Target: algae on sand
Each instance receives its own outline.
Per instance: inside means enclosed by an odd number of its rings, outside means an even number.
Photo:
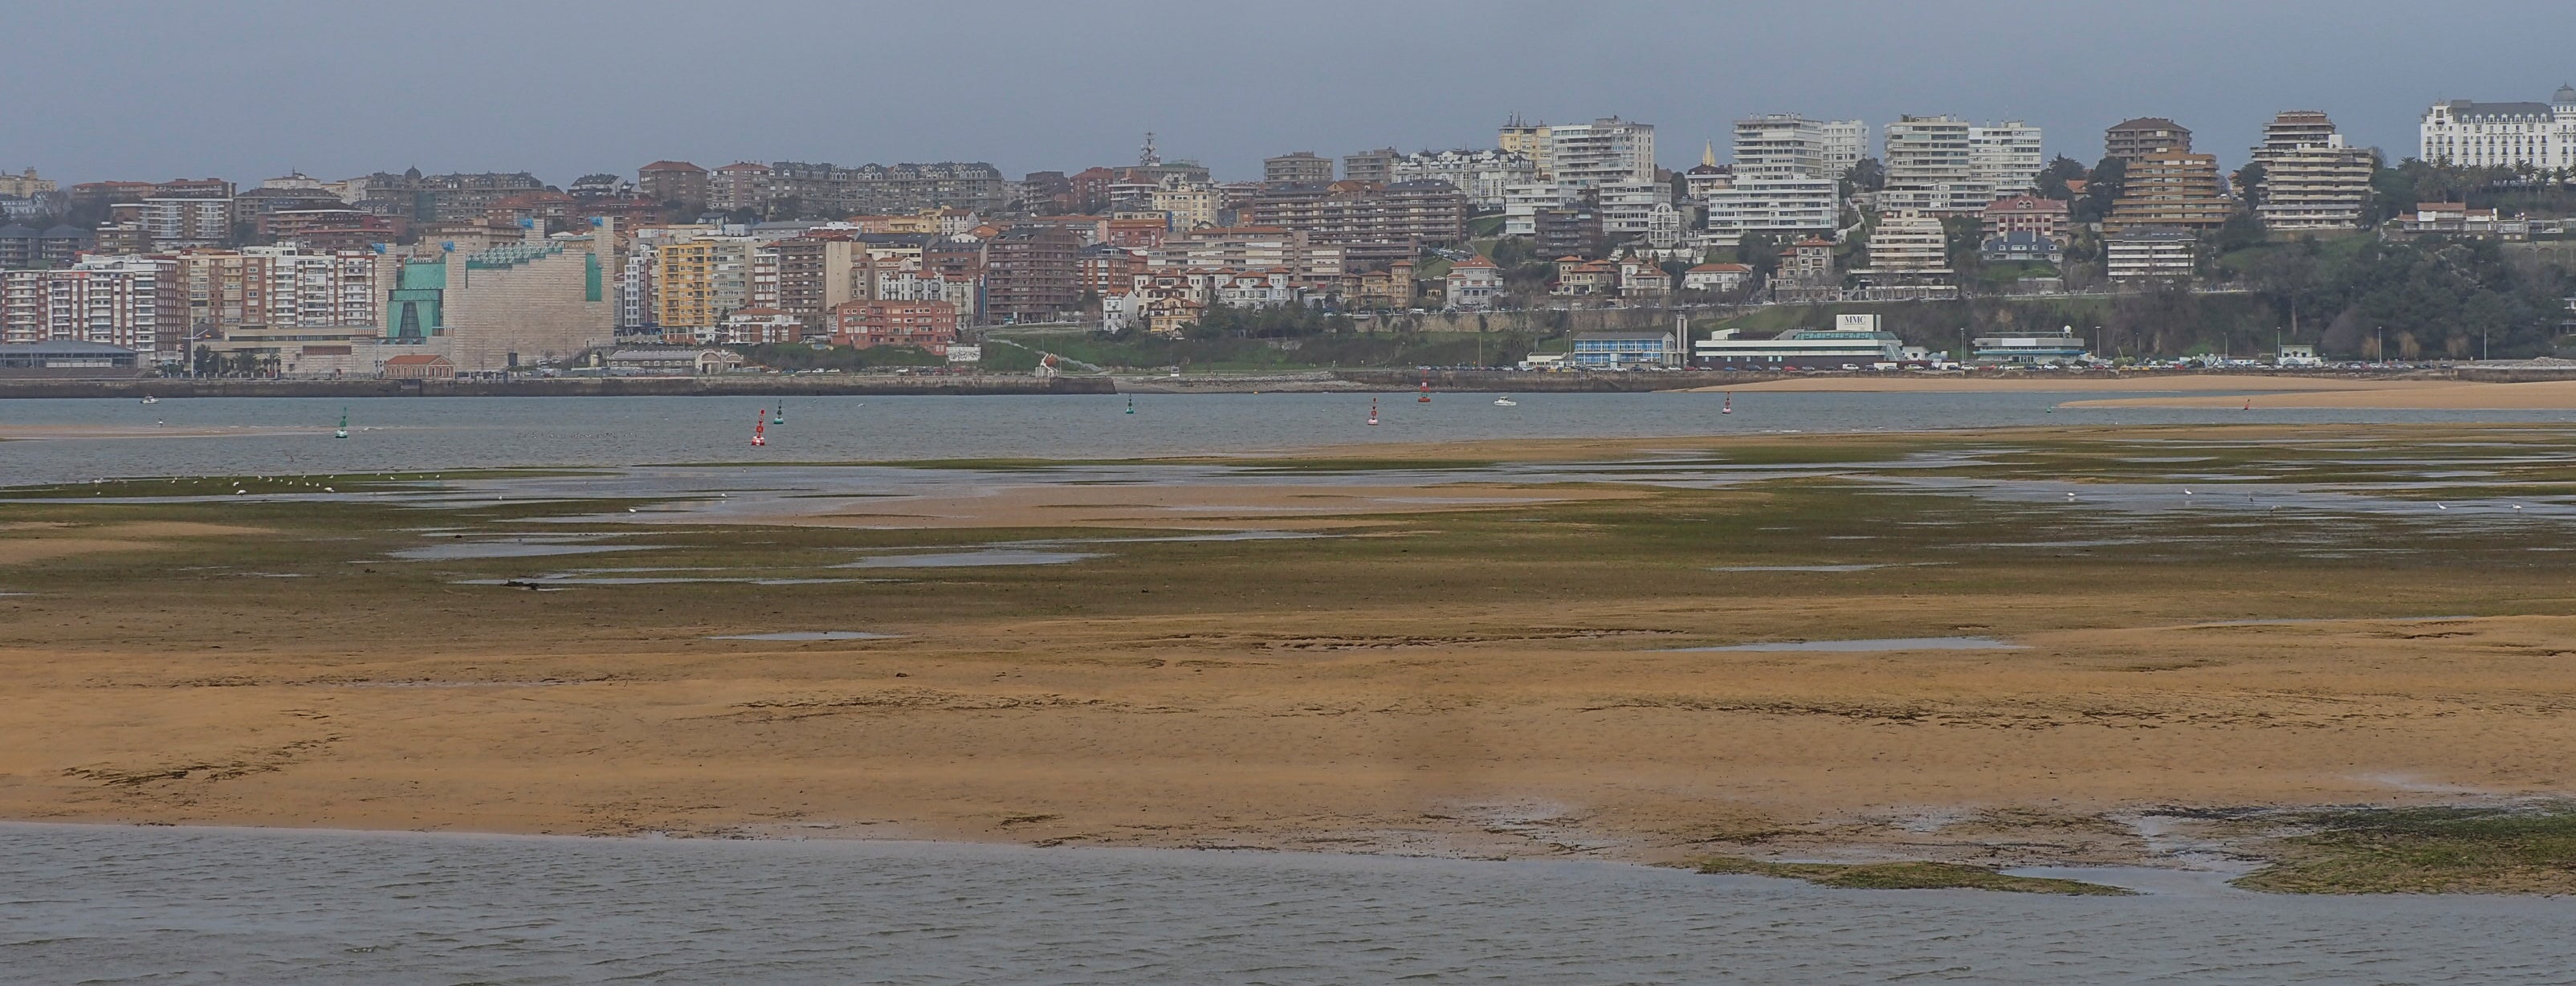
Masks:
[[[1913,861],[1862,864],[1774,863],[1737,857],[1715,857],[1701,861],[1697,872],[1715,875],[1736,874],[1801,879],[1818,885],[1848,889],[1961,889],[2082,896],[2129,896],[2135,892],[2120,888],[2066,879],[2012,876],[1980,867],[1945,863]]]
[[[2557,894],[2576,893],[2576,804],[2561,803],[2540,808],[2423,808],[2312,813],[2296,817],[2323,830],[2284,839],[2285,852],[2272,866],[2234,881],[2235,886],[2262,891],[2321,894],[2394,893],[2474,893]]]

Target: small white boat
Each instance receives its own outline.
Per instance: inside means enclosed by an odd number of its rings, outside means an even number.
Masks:
[[[1493,403],[1497,406],[1501,406],[1508,407],[1517,406],[1517,402],[1507,397],[1498,397]]]
[[[159,402],[156,396],[147,395],[140,399],[140,404],[149,405],[156,404]]]

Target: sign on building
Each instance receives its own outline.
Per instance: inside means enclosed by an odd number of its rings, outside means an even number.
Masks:
[[[981,345],[963,345],[951,344],[946,349],[947,360],[951,363],[976,363],[981,361]]]
[[[1836,330],[1850,332],[1875,332],[1879,330],[1879,316],[1875,314],[1841,314],[1836,316]]]

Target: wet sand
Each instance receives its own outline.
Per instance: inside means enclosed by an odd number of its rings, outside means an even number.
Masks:
[[[1744,385],[1695,388],[1696,392],[1981,393],[2134,392],[2226,391],[2231,393],[2381,391],[2411,391],[2452,385],[2450,381],[2369,377],[2239,374],[2113,374],[2001,376],[1892,374],[1884,376],[1836,376],[1778,380]],[[2103,402],[2103,406],[2202,406],[2206,405]],[[2333,406],[2373,407],[2402,405],[2358,404]]]
[[[74,501],[0,533],[0,593],[0,642],[0,818],[569,833],[968,838],[1019,842],[1674,860],[1715,851],[2092,865],[2152,860],[2158,849],[2120,818],[2139,811],[2559,795],[2576,786],[2576,685],[2565,674],[2576,578],[2523,552],[2534,538],[2514,531],[2413,559],[2284,560],[2279,532],[2197,531],[2266,550],[2056,547],[1942,546],[2030,510],[1964,516],[1960,501],[1800,485],[1679,491],[1612,484],[1414,484],[1359,477],[1340,488],[1066,486],[871,504],[826,526],[651,530],[662,555],[402,563],[385,560],[427,522],[526,531],[500,512],[343,514],[252,502],[156,509],[196,527],[147,526]],[[586,562],[682,573],[745,565],[824,566],[897,548],[811,548],[808,542],[950,550],[1003,539],[1234,526],[1253,517],[1353,537],[1107,546],[1083,564],[865,573],[893,581],[791,586],[622,586],[539,592],[461,582]],[[2123,461],[2192,443],[2326,437],[2322,430],[2196,428],[2120,434],[2076,429],[1920,437],[1919,442]],[[1990,636],[2017,650],[1677,652],[1751,641]],[[1889,438],[1690,442],[1696,452],[1871,452]],[[2539,434],[2355,428],[2349,437],[2389,446]],[[1658,452],[1673,441],[1552,445],[1565,462]],[[710,639],[782,631],[865,631],[890,637],[802,642]],[[1854,560],[1901,563],[1851,571],[1725,571]],[[1534,455],[1528,448],[1455,447],[1460,456]],[[880,525],[914,541],[863,541]],[[2153,542],[2159,520],[2122,526]]]
[[[2303,393],[2263,393],[2252,398],[2253,407],[2260,409],[2312,408],[2325,409],[2454,410],[2576,410],[2576,380],[2515,383],[2421,382],[2405,385]],[[2100,408],[2161,407],[2231,408],[2244,406],[2244,397],[2195,396],[2080,400],[2069,402],[2063,406]]]

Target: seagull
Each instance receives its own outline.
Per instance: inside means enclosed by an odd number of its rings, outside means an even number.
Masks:
[[[2069,501],[2073,501],[2077,500],[2077,494],[2073,492],[2069,492],[2065,495]]]
[[[2183,491],[2186,496],[2194,495],[2194,492],[2188,488],[2184,488]]]
[[[2518,511],[2523,510],[2523,505],[2517,503],[2512,505],[2512,509]]]
[[[2436,507],[2441,510],[2448,510],[2447,505],[2443,504],[2437,502]]]

